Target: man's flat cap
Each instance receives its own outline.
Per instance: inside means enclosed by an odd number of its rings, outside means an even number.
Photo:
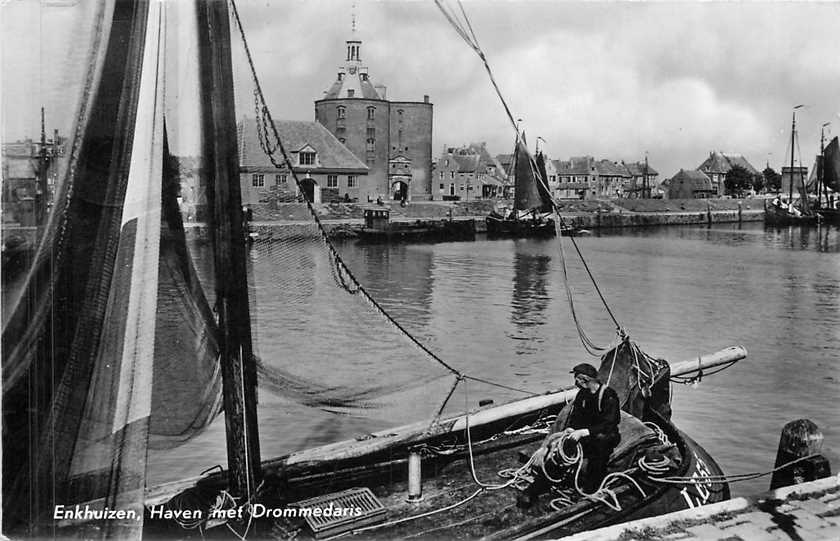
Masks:
[[[582,363],[577,365],[572,369],[571,373],[576,375],[579,374],[585,375],[591,378],[598,378],[598,372],[596,368],[592,365],[587,363]]]

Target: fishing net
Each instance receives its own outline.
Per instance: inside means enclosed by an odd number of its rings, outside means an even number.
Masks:
[[[617,392],[622,410],[641,420],[649,420],[648,408],[653,409],[666,419],[670,419],[670,368],[665,360],[654,358],[647,354],[634,342],[627,338],[602,355],[598,378]]]

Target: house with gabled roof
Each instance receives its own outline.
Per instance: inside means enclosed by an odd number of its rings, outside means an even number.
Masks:
[[[655,187],[658,183],[657,177],[659,173],[655,169],[645,162],[622,162],[630,175],[630,181],[625,183],[623,190],[623,197],[628,198],[648,198],[655,191]]]
[[[727,173],[736,165],[745,169],[755,176],[759,172],[748,162],[744,156],[739,154],[725,153],[718,151],[711,151],[708,158],[695,169],[701,171],[708,176],[717,196],[723,196],[725,192],[724,181]]]
[[[709,177],[701,171],[680,169],[680,171],[669,180],[662,183],[666,190],[665,194],[667,199],[693,199],[714,197],[717,193]]]
[[[328,130],[318,122],[280,120],[275,122],[279,137],[290,157],[291,170],[286,166],[278,150],[274,158],[282,167],[276,167],[264,150],[259,134],[256,119],[250,118],[241,120],[238,125],[240,170],[240,181],[243,205],[252,205],[269,199],[293,201],[305,196],[316,203],[322,200],[357,200],[367,194],[362,192],[368,168]],[[292,170],[301,182],[300,188],[295,184]]]
[[[508,185],[503,165],[486,150],[486,143],[474,143],[461,147],[454,147],[444,146],[442,153],[436,163],[434,170],[435,184],[433,191],[433,199],[452,200],[461,200],[484,199],[503,196]]]

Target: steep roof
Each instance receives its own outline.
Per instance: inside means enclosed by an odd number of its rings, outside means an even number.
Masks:
[[[480,155],[474,154],[460,155],[456,154],[451,157],[457,163],[458,167],[457,171],[463,173],[474,173],[478,168],[480,159]]]
[[[554,160],[554,165],[558,175],[589,175],[594,164],[594,158],[587,156],[583,157],[571,157],[569,161]]]
[[[599,176],[606,176],[627,177],[631,176],[628,170],[622,164],[613,162],[605,159],[604,160],[600,160],[595,163],[596,170]]]
[[[322,99],[327,99],[350,98],[350,94],[349,90],[353,90],[353,98],[357,98],[379,100],[383,99],[365,73],[359,71],[353,74],[344,73],[338,78],[333,83]]]
[[[633,162],[629,163],[624,164],[628,171],[632,176],[644,176],[646,165],[642,162]],[[648,165],[647,168],[647,176],[655,176],[659,174],[654,168]]]
[[[742,167],[753,174],[759,173],[746,159],[743,155],[737,154],[724,153],[717,151],[712,151],[707,159],[697,167],[697,170],[713,174],[726,174],[736,165]]]
[[[678,173],[667,182],[662,183],[671,189],[675,189],[682,185],[686,185],[693,191],[702,191],[711,190],[711,180],[706,174],[701,171],[680,169]]]
[[[280,120],[275,122],[281,141],[288,152],[293,153],[309,146],[317,152],[320,165],[317,169],[343,169],[367,171],[368,167],[362,162],[321,124],[317,122]],[[251,118],[241,120],[238,124],[240,166],[247,167],[272,167],[271,162],[262,149],[258,137],[256,120]]]

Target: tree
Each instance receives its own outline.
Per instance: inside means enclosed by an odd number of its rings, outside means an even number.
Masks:
[[[752,186],[753,182],[752,174],[743,167],[735,164],[727,173],[724,182],[725,194],[737,197],[741,197],[744,190],[748,190]]]
[[[764,178],[764,182],[765,186],[768,191],[779,191],[781,188],[781,175],[775,171],[775,170],[768,166],[762,173]]]
[[[753,189],[755,192],[757,194],[762,192],[765,186],[765,178],[762,174],[758,174],[753,175],[752,184]]]

